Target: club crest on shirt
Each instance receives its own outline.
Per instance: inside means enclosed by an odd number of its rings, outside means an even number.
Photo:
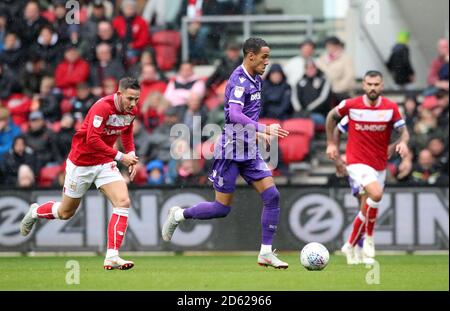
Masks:
[[[239,77],[239,79],[240,83],[244,83],[245,80],[247,80],[243,77]]]
[[[93,121],[93,126],[96,128],[98,128],[101,124],[103,120],[103,118],[101,116],[95,115]]]
[[[234,95],[237,99],[238,98],[242,97],[243,93],[244,93],[245,89],[244,87],[236,86],[234,90]]]

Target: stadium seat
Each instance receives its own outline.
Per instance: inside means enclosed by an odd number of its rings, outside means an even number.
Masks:
[[[153,33],[151,40],[155,51],[157,64],[160,70],[164,71],[168,71],[173,69],[177,62],[179,49],[181,44],[181,37],[179,32],[172,30],[164,30]]]
[[[67,99],[63,99],[60,104],[61,115],[62,114],[63,116],[63,114],[71,112],[73,107],[71,101]]]
[[[281,124],[282,128],[290,132],[290,135],[295,134],[303,134],[310,138],[313,138],[314,134],[314,123],[311,119],[305,118],[293,118],[295,119],[290,119],[286,120]]]
[[[53,183],[53,182],[57,177],[59,173],[63,170],[63,166],[61,165],[55,165],[53,166],[46,166],[41,169],[39,174],[38,181],[38,185],[41,187],[51,187]]]
[[[134,184],[142,186],[143,185],[147,184],[147,179],[148,177],[146,168],[144,165],[140,165],[138,169],[135,177],[133,181]]]
[[[290,135],[284,138],[279,140],[279,147],[282,154],[283,162],[287,165],[294,162],[302,162],[309,153],[310,149],[310,142],[311,138],[304,134],[290,133]]]

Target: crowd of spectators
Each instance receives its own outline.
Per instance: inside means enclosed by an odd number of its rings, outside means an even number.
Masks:
[[[208,123],[224,125],[223,105],[225,85],[230,74],[242,61],[241,46],[233,41],[227,42],[212,74],[206,77],[195,75],[195,66],[203,61],[201,55],[192,61],[181,62],[178,57],[176,67],[163,70],[159,62],[158,49],[152,40],[155,33],[169,29],[179,30],[181,15],[198,14],[199,8],[205,14],[230,13],[253,13],[256,1],[205,1],[202,7],[197,7],[197,1],[173,1],[173,6],[168,7],[165,1],[104,0],[80,1],[79,23],[67,24],[65,1],[0,1],[0,186],[8,187],[61,186],[64,176],[64,163],[70,148],[72,136],[81,124],[89,109],[100,97],[116,92],[119,79],[127,74],[140,80],[141,95],[138,107],[139,112],[134,124],[136,151],[141,160],[137,177],[133,183],[139,185],[188,184],[205,184],[210,163],[201,156],[211,151],[211,142],[204,137],[199,145],[192,145],[192,136],[183,141],[171,136],[171,129],[174,124],[183,123],[193,132],[193,128],[201,128]],[[264,78],[261,118],[284,120],[295,118],[307,118],[313,120],[316,133],[323,133],[325,118],[329,110],[343,99],[353,96],[356,86],[352,60],[345,50],[345,43],[333,35],[325,40],[323,54],[316,53],[317,42],[308,39],[299,44],[299,55],[282,64],[273,63]],[[438,55],[431,63],[428,78],[429,87],[419,94],[405,91],[405,98],[401,106],[412,138],[410,155],[403,160],[394,155],[389,162],[389,182],[406,182],[423,185],[448,182],[448,39],[438,41]],[[205,48],[199,37],[203,25],[197,25],[197,32],[190,32],[191,47],[197,46],[197,53]],[[209,42],[220,42],[215,37],[223,34],[225,30],[216,31],[212,28],[204,28],[204,34]],[[394,52],[404,53],[405,38],[401,37]],[[393,56],[389,61],[393,71],[402,68]]]

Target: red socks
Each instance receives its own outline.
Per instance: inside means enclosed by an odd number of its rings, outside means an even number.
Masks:
[[[57,219],[59,219],[58,211],[57,211],[61,203],[62,202],[58,202],[50,201],[48,202],[43,204],[38,207],[35,211],[33,217],[36,218]]]
[[[114,208],[113,213],[109,222],[108,229],[108,250],[110,249],[119,250],[120,247],[124,238],[128,223],[128,208]]]
[[[354,246],[365,231],[365,218],[361,211],[360,211],[356,217],[353,223],[353,229],[350,236],[348,240],[348,243],[352,246]]]

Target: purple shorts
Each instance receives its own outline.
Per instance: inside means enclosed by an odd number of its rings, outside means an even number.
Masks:
[[[213,184],[216,191],[224,193],[230,193],[234,192],[238,175],[241,175],[248,184],[250,184],[263,178],[272,176],[272,172],[265,162],[260,158],[238,161],[227,159],[216,159],[214,161],[209,179]]]

